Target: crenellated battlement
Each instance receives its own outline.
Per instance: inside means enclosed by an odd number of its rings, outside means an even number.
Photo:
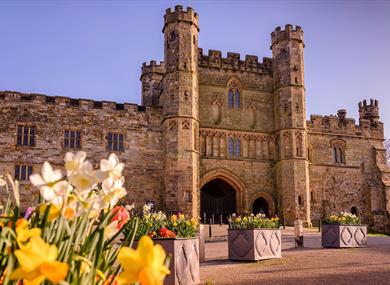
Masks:
[[[311,115],[310,118],[307,122],[307,128],[309,132],[329,133],[338,134],[342,134],[356,136],[370,137],[379,138],[383,138],[383,123],[378,121],[373,125],[370,120],[364,119],[360,119],[358,125],[356,125],[356,120],[352,118],[346,118],[347,111],[343,109],[340,110],[338,110],[337,115],[328,115],[324,116],[320,115]]]
[[[198,30],[199,32],[198,15],[191,7],[187,7],[186,10],[183,10],[183,6],[179,5],[176,5],[173,11],[171,8],[166,9],[166,12],[164,16],[164,21],[163,34],[165,28],[169,23],[180,22],[186,22],[192,24],[194,24]]]
[[[377,100],[371,99],[370,98],[370,102],[368,105],[367,100],[360,101],[358,105],[359,109],[359,118],[365,120],[375,121],[379,120],[380,116],[379,115],[379,105]]]
[[[120,103],[109,101],[98,101],[87,99],[77,99],[68,97],[58,96],[50,96],[42,94],[30,93],[23,93],[15,91],[0,91],[0,105],[5,104],[8,102],[26,103],[27,104],[33,103],[44,104],[68,108],[79,108],[85,110],[93,109],[112,110],[116,111],[139,112],[145,112],[152,108],[132,103]]]
[[[153,60],[148,64],[145,62],[143,62],[142,66],[141,77],[146,74],[155,73],[160,74],[164,74],[164,63],[162,60],[158,65],[157,62],[154,60]]]
[[[274,31],[271,34],[271,46],[285,40],[296,40],[303,43],[304,41],[302,28],[299,26],[294,26],[288,23],[283,31],[280,26],[276,27]]]
[[[200,67],[209,68],[214,68],[218,69],[231,70],[264,74],[272,74],[272,59],[270,58],[264,57],[262,62],[259,63],[258,56],[252,55],[245,55],[245,60],[241,60],[240,54],[232,52],[227,52],[227,58],[222,57],[222,52],[218,50],[209,50],[207,55],[202,54],[204,49],[198,48],[198,63]]]

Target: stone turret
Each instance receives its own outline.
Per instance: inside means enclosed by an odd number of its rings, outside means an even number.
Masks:
[[[174,10],[167,9],[164,18],[164,59],[163,100],[163,142],[165,154],[165,171],[164,175],[165,199],[165,210],[170,211],[181,211],[196,216],[199,211],[199,195],[198,191],[199,169],[199,161],[198,142],[199,136],[198,103],[198,15],[189,7],[184,11],[182,6],[176,6]]]
[[[370,103],[368,105],[366,100],[364,100],[361,102],[359,102],[359,117],[360,119],[369,120],[372,122],[378,121],[380,117],[379,114],[379,110],[378,101],[373,99],[370,99]]]
[[[163,78],[164,74],[164,63],[161,61],[159,65],[153,59],[148,66],[145,61],[142,66],[141,78],[140,79],[142,83],[142,105],[149,106],[155,106],[159,105],[159,97],[162,91],[161,86],[161,82]]]
[[[283,215],[288,224],[293,224],[295,219],[301,219],[306,223],[310,223],[310,212],[309,179],[307,153],[306,106],[304,82],[304,67],[303,54],[304,46],[302,29],[298,26],[286,25],[284,31],[278,26],[271,35],[271,47],[273,55],[274,112],[275,120],[275,130],[277,150],[276,165],[276,183],[278,192],[279,206],[283,211]]]

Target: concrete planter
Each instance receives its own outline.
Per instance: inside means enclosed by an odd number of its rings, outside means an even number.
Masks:
[[[281,258],[281,230],[277,229],[251,229],[247,230],[235,229],[228,229],[228,246],[229,258],[230,260],[245,261],[255,261],[276,258]]]
[[[343,248],[360,247],[367,247],[367,225],[344,225],[322,224],[322,246],[325,247]]]
[[[196,236],[196,238],[185,238],[163,239],[153,239],[155,244],[159,244],[163,247],[168,256],[169,253],[172,257],[170,264],[170,268],[171,274],[165,278],[164,285],[192,285],[200,283],[199,270],[199,240]]]

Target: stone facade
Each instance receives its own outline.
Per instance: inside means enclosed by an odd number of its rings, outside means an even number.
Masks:
[[[0,116],[1,120],[0,145],[0,171],[15,172],[15,165],[29,165],[37,172],[45,159],[59,166],[67,149],[64,145],[64,130],[80,130],[81,149],[87,152],[91,160],[96,163],[112,151],[107,142],[110,132],[123,135],[123,150],[118,151],[119,158],[126,163],[125,171],[128,200],[141,204],[148,201],[155,203],[156,207],[167,211],[181,211],[201,216],[200,198],[203,186],[216,179],[225,180],[235,191],[236,212],[252,212],[256,199],[261,198],[267,203],[268,214],[283,216],[290,225],[296,217],[309,224],[338,211],[354,211],[374,229],[383,231],[388,223],[390,204],[390,170],[385,160],[383,123],[379,119],[378,101],[359,102],[359,122],[347,117],[345,110],[339,110],[336,117],[312,115],[307,122],[304,76],[304,47],[303,30],[298,26],[286,25],[284,29],[276,28],[271,35],[272,58],[264,58],[260,62],[257,56],[246,55],[243,61],[237,53],[228,52],[225,58],[220,51],[210,50],[206,56],[198,45],[199,20],[197,14],[190,8],[176,6],[174,10],[167,9],[164,19],[164,62],[143,64],[141,73],[142,91],[142,106],[31,94],[8,91],[0,92]],[[28,146],[17,145],[18,126],[35,126],[35,145]],[[22,197],[24,205],[28,205],[34,194],[27,181],[22,183]]]

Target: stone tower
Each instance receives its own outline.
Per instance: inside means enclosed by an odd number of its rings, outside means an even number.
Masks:
[[[281,212],[287,223],[292,224],[295,219],[301,219],[306,223],[310,223],[310,202],[307,148],[307,138],[305,100],[304,73],[303,50],[304,52],[303,30],[298,26],[286,25],[284,31],[278,26],[271,35],[272,39],[273,67],[274,103],[275,130],[277,150],[276,161],[276,183],[278,194],[278,202]]]
[[[199,162],[198,139],[199,130],[198,109],[198,61],[197,57],[198,43],[198,16],[189,6],[185,12],[181,6],[176,6],[173,12],[168,8],[164,17],[164,71],[165,75],[163,81],[163,143],[165,155],[164,195],[165,211],[172,211],[180,210],[192,215],[198,215],[199,201],[198,187],[199,179]]]

